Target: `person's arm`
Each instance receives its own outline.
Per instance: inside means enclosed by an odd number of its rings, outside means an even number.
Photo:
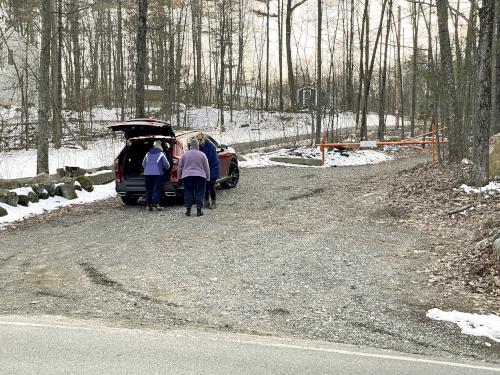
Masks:
[[[205,170],[206,176],[206,180],[209,181],[210,181],[210,171],[208,159],[204,153],[202,153],[204,158],[203,159],[203,166]]]
[[[148,156],[148,153],[147,153],[144,158],[142,164],[143,168],[145,168]]]
[[[170,168],[170,164],[165,154],[166,153],[162,153],[162,164],[163,168],[165,171],[166,172]]]

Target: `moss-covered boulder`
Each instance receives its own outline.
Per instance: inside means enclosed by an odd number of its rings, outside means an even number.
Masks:
[[[21,185],[19,181],[17,180],[6,180],[0,179],[0,188],[5,189],[15,189],[20,187]]]
[[[0,189],[0,202],[5,203],[11,206],[16,207],[18,203],[19,198],[17,194],[17,193],[10,191],[6,189]]]
[[[8,215],[8,211],[5,208],[1,207],[0,208],[0,217]]]
[[[79,176],[74,179],[81,185],[81,186],[84,190],[88,192],[92,192],[94,190],[93,185],[91,179],[87,176]]]
[[[31,203],[37,203],[39,201],[39,197],[38,196],[35,192],[31,191],[30,190],[27,194],[28,198]]]
[[[28,206],[30,201],[28,195],[26,194],[18,194],[18,203],[19,205],[27,207]]]
[[[99,185],[106,184],[111,182],[115,180],[115,175],[114,171],[110,170],[104,170],[89,174],[85,175],[90,179],[93,185]]]

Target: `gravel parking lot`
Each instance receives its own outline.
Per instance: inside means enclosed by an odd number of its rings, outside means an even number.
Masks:
[[[162,212],[146,212],[143,205],[125,208],[119,198],[84,206],[67,208],[40,218],[33,218],[0,233],[0,314],[53,314],[100,320],[112,325],[166,329],[178,327],[317,339],[440,356],[500,361],[499,345],[485,346],[485,339],[462,335],[454,325],[427,319],[424,314],[441,298],[442,289],[428,285],[423,275],[416,271],[429,262],[427,234],[397,226],[397,214],[388,208],[384,180],[386,176],[418,163],[421,159],[413,158],[372,165],[344,168],[316,168],[276,167],[241,170],[240,184],[233,190],[219,190],[218,209],[205,211],[204,217],[185,217],[182,204],[174,203]]]

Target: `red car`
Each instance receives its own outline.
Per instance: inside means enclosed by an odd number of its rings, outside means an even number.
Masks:
[[[133,119],[108,127],[114,131],[121,131],[125,133],[126,144],[115,160],[114,164],[115,174],[116,190],[125,204],[136,204],[139,198],[144,196],[145,190],[142,162],[144,157],[155,141],[160,140],[171,166],[166,174],[162,187],[162,197],[178,196],[183,194],[183,188],[177,174],[178,163],[181,156],[187,148],[188,141],[197,135],[198,131],[185,131],[175,134],[170,124],[159,120],[151,119]],[[216,146],[220,170],[220,174],[217,184],[224,188],[233,188],[237,185],[239,178],[239,171],[236,151],[230,147],[220,144],[207,134],[208,139]]]

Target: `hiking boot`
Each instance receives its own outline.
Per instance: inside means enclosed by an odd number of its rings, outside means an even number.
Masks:
[[[211,209],[215,209],[217,206],[216,202],[214,201],[213,200],[209,208]]]
[[[186,210],[185,215],[187,216],[191,216],[191,207],[187,207]]]
[[[149,211],[153,211],[153,206],[150,204],[148,204],[146,208],[148,212]]]
[[[210,208],[211,207],[210,202],[211,201],[206,200],[208,201],[204,201],[204,207],[206,208]]]
[[[197,208],[197,215],[198,217],[203,215],[202,209],[201,208]]]
[[[163,211],[163,207],[159,206],[155,206],[156,211]]]

